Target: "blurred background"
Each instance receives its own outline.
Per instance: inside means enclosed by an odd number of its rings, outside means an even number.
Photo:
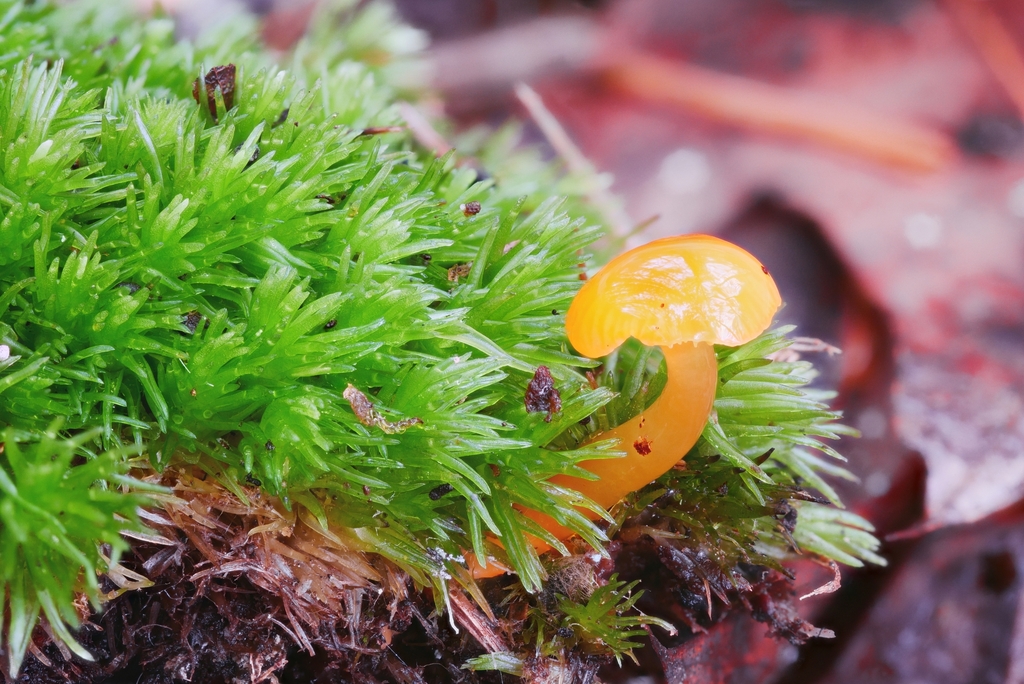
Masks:
[[[787,682],[1024,683],[1024,445],[1024,2],[1009,0],[397,0],[402,16],[429,35],[434,101],[427,100],[405,116],[421,141],[440,151],[450,143],[424,122],[446,113],[459,129],[523,120],[524,142],[535,144],[577,176],[610,230],[606,250],[683,232],[713,232],[747,247],[772,270],[787,303],[781,319],[799,325],[799,333],[843,348],[842,355],[820,354],[821,386],[839,390],[839,404],[863,438],[840,445],[861,482],[842,485],[842,497],[885,536],[888,568],[845,572],[840,592],[802,602],[808,618],[838,635],[799,649],[767,637],[763,626],[744,615],[721,622],[705,634],[643,650],[641,664],[618,675],[633,682]],[[171,4],[184,32],[194,32],[247,6],[263,16],[267,42],[284,49],[302,35],[314,7],[308,0],[180,0]],[[832,577],[809,563],[798,575],[809,591]]]

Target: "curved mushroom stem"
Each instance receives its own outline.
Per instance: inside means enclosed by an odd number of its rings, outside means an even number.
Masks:
[[[712,345],[704,343],[681,343],[668,347],[662,347],[667,367],[667,384],[657,400],[641,414],[614,428],[594,436],[589,442],[614,438],[620,439],[619,448],[627,453],[624,458],[587,461],[579,465],[598,476],[599,480],[591,481],[565,476],[551,478],[552,483],[576,489],[607,509],[624,496],[649,484],[682,460],[701,434],[709,416],[717,389],[717,363]]]
[[[600,480],[588,480],[561,475],[550,478],[552,483],[577,490],[605,508],[609,508],[629,493],[645,486],[659,477],[681,461],[700,436],[710,413],[717,389],[717,362],[712,345],[704,343],[682,343],[662,348],[667,366],[667,384],[658,399],[642,413],[625,423],[591,438],[590,442],[615,438],[620,440],[619,448],[627,453],[625,457],[581,462],[581,467],[599,476]],[[529,508],[522,512],[561,540],[574,533],[550,517]],[[500,574],[504,570],[478,567],[473,563],[474,577],[481,578]],[[548,544],[530,538],[538,552],[548,551]],[[597,517],[592,511],[581,510],[590,520]]]

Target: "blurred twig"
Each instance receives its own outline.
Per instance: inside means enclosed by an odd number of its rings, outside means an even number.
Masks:
[[[534,21],[438,46],[432,51],[437,69],[436,86],[444,92],[448,101],[466,101],[474,94],[486,100],[515,87],[514,83],[576,72],[604,74],[606,84],[621,94],[678,108],[745,129],[796,138],[849,152],[887,165],[918,171],[934,171],[944,167],[956,156],[956,148],[949,136],[936,128],[872,111],[853,103],[798,89],[772,85],[748,78],[721,73],[629,48],[614,26],[605,28],[597,21],[576,17]]]
[[[1000,18],[991,7],[991,3],[974,0],[945,0],[945,6],[952,17],[970,38],[979,54],[1014,103],[1021,117],[1024,118],[1024,59],[1014,39]]]
[[[451,144],[435,129],[427,117],[411,103],[400,101],[398,105],[399,111],[408,126],[410,131],[417,142],[426,149],[433,151],[436,156],[442,156],[448,153],[452,148]]]
[[[801,138],[857,154],[886,164],[924,171],[935,171],[946,165],[954,156],[955,148],[947,136],[936,130],[914,123],[875,113],[844,102],[806,92],[721,73],[637,51],[623,53],[605,72],[606,82],[617,91],[653,102],[677,106],[725,122],[753,130]]]
[[[577,175],[586,182],[586,197],[601,215],[608,226],[617,238],[624,238],[632,232],[632,220],[601,181],[596,169],[576,145],[557,119],[544,104],[537,92],[521,81],[515,85],[516,96],[526,109],[555,151],[565,162],[570,173]]]
[[[467,93],[475,97],[483,96],[506,95],[515,83],[553,74],[569,73],[587,69],[604,45],[606,32],[598,22],[582,17],[569,16],[539,19],[478,34],[467,38],[441,43],[432,47],[430,53],[436,68],[434,85],[446,94],[446,101],[458,100]]]

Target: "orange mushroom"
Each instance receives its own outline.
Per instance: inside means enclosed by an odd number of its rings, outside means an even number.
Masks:
[[[632,336],[644,344],[661,346],[667,366],[667,383],[657,400],[639,415],[621,425],[593,436],[590,441],[618,439],[625,458],[585,461],[580,466],[600,477],[595,481],[562,475],[551,478],[551,482],[580,492],[607,509],[627,494],[652,482],[678,463],[698,440],[710,413],[717,388],[717,365],[713,345],[739,346],[753,339],[769,326],[782,301],[777,288],[766,267],[742,248],[710,235],[688,235],[657,240],[618,256],[587,281],[573,301],[566,316],[567,335],[575,350],[590,358],[604,357]],[[562,540],[572,532],[540,512],[529,510],[523,512]],[[489,569],[474,573],[478,577],[494,575]],[[537,550],[547,550],[537,541]]]
[[[769,326],[782,301],[776,285],[764,265],[742,248],[710,235],[688,235],[657,240],[618,256],[588,281],[573,300],[566,318],[567,337],[575,349],[590,359],[607,355],[631,336],[645,344],[661,346],[667,366],[667,384],[658,399],[638,416],[610,430],[594,436],[591,441],[618,438],[626,458],[584,462],[582,467],[601,477],[594,482],[565,476],[553,478],[552,482],[572,487],[607,508],[627,494],[649,484],[675,465],[697,441],[710,413],[717,386],[717,366],[713,345],[739,346],[755,338]]]

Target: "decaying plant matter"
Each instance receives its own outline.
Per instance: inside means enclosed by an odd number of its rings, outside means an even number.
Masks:
[[[719,388],[712,419],[681,469],[671,471],[609,512],[549,480],[559,475],[587,476],[578,463],[616,456],[613,444],[586,442],[592,434],[627,420],[656,398],[665,380],[656,355],[631,343],[597,365],[572,353],[564,336],[564,313],[584,278],[588,248],[601,232],[571,181],[514,146],[510,130],[465,146],[493,177],[420,148],[403,126],[396,100],[420,39],[380,4],[335,3],[279,69],[243,22],[193,42],[176,42],[168,19],[140,20],[119,4],[87,0],[65,6],[1,2],[0,155],[0,592],[4,676],[28,681],[93,680],[131,671],[146,681],[353,677],[365,681],[473,681],[502,672],[592,677],[601,662],[630,655],[642,625],[698,630],[727,606],[743,606],[795,641],[815,633],[787,611],[785,559],[799,551],[854,565],[879,560],[866,522],[842,511],[823,476],[845,473],[810,450],[838,456],[819,441],[844,432],[821,397],[803,388],[814,374],[810,364],[769,358],[790,343],[781,329],[737,348],[716,347]],[[665,572],[679,581],[679,597],[661,617],[640,614],[646,575]],[[493,557],[516,573],[477,584],[467,565]],[[523,513],[538,510],[579,535],[561,543]],[[528,536],[546,538],[557,553],[539,556]],[[592,522],[574,507],[588,508],[603,517]]]

